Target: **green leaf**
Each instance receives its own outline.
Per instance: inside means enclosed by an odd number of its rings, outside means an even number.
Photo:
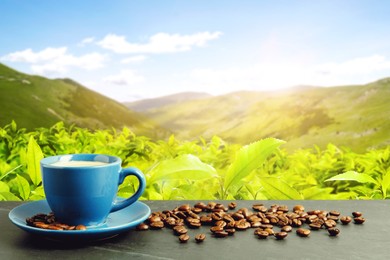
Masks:
[[[262,184],[264,190],[262,192],[267,194],[268,199],[281,200],[299,200],[303,199],[301,194],[295,189],[280,179],[275,177],[264,177],[260,179],[260,183]]]
[[[312,186],[314,187],[307,188],[302,191],[303,198],[307,200],[316,200],[329,199],[331,198],[330,195],[333,190],[334,189],[330,187],[324,188],[322,188],[318,186]]]
[[[7,184],[7,183],[0,181],[0,192],[9,192],[10,189],[8,185]]]
[[[268,156],[275,152],[278,147],[285,142],[284,141],[272,138],[268,138],[256,142],[246,146],[242,147],[236,154],[235,160],[233,162],[230,166],[225,177],[224,184],[225,191],[232,185],[239,182],[253,171],[264,163]]]
[[[390,168],[389,168],[383,178],[381,182],[381,186],[382,190],[383,198],[386,198],[387,196],[387,190],[390,186]]]
[[[346,181],[356,181],[362,183],[373,183],[377,184],[377,181],[370,176],[370,175],[362,173],[358,173],[354,171],[350,171],[334,176],[324,181],[341,181],[339,180]]]
[[[41,182],[42,180],[40,168],[40,160],[43,159],[43,154],[40,147],[36,142],[33,136],[30,136],[30,137],[27,149],[27,172],[32,181],[35,186],[38,186]]]
[[[19,193],[20,197],[24,200],[26,200],[29,198],[30,194],[30,186],[27,180],[23,177],[19,175],[17,175],[15,179]]]
[[[40,186],[38,186],[35,190],[31,191],[31,194],[42,197],[44,198],[45,196],[44,189],[42,185]]]
[[[211,166],[200,161],[199,157],[189,154],[184,154],[186,155],[181,155],[173,159],[168,159],[161,162],[148,173],[149,176],[151,176],[148,182],[153,183],[157,181],[164,180],[182,179],[199,180],[203,179],[210,178],[216,175],[215,169]]]
[[[23,165],[19,165],[14,168],[10,170],[2,176],[0,178],[1,181],[3,179],[14,171],[21,167]]]
[[[0,201],[20,201],[20,198],[19,198],[12,193],[10,192],[0,192]]]

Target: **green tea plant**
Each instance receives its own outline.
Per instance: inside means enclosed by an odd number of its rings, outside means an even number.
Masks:
[[[322,150],[315,146],[311,149],[298,150],[290,154],[283,150],[284,141],[273,138],[267,138],[244,146],[229,143],[216,136],[209,140],[201,139],[189,141],[177,140],[173,134],[168,140],[153,140],[144,136],[136,136],[129,128],[92,130],[73,126],[66,126],[61,121],[49,128],[41,128],[28,132],[13,122],[0,128],[0,200],[36,200],[44,198],[39,162],[43,157],[60,154],[83,153],[92,153],[111,154],[121,157],[123,167],[134,166],[142,170],[146,176],[147,186],[141,199],[162,200],[185,199],[209,200],[218,199],[230,200],[241,199],[255,200],[277,199],[388,199],[390,186],[390,148],[372,150],[362,154],[357,154],[330,144]],[[138,184],[135,178],[130,177],[125,179],[118,192],[119,196],[127,197],[134,192]]]

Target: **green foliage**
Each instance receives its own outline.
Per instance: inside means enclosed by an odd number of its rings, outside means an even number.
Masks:
[[[268,138],[243,147],[237,152],[235,159],[230,166],[224,179],[224,185],[225,193],[229,191],[230,186],[235,185],[240,185],[243,179],[247,176],[253,171],[257,168],[264,163],[268,156],[272,154],[280,144],[284,143],[283,141],[271,138]]]
[[[284,142],[274,138],[263,139],[245,146],[228,143],[216,135],[209,140],[201,138],[191,141],[180,141],[172,135],[166,140],[155,141],[144,136],[138,136],[125,126],[122,130],[109,129],[93,131],[89,129],[66,125],[60,122],[48,128],[41,128],[31,131],[18,127],[14,121],[0,129],[0,200],[35,200],[44,198],[44,194],[38,161],[44,157],[58,154],[81,153],[97,153],[117,155],[123,160],[123,167],[134,166],[145,172],[147,187],[141,199],[201,199],[205,200],[222,199],[388,199],[390,186],[390,147],[373,150],[358,154],[328,143],[326,148],[302,149],[290,154],[283,147]],[[119,188],[119,196],[127,197],[136,190],[139,182],[131,177],[126,179]]]

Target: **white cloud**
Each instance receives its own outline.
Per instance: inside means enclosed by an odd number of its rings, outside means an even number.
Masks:
[[[143,83],[145,80],[143,76],[138,74],[137,71],[128,69],[126,70],[121,70],[119,74],[109,76],[102,79],[106,82],[111,83],[117,85],[132,85],[140,83]]]
[[[143,55],[135,55],[137,56],[133,56],[126,58],[122,59],[121,62],[121,63],[126,64],[138,62],[140,62],[144,61],[147,57]]]
[[[207,91],[211,93],[218,94],[245,89],[262,90],[274,90],[303,84],[321,86],[331,86],[353,84],[359,84],[363,82],[373,81],[378,79],[378,73],[388,74],[390,67],[390,61],[383,56],[376,55],[357,58],[338,63],[334,62],[309,66],[286,62],[273,64],[269,63],[261,63],[245,67],[233,67],[220,69],[210,68],[200,68],[192,70],[188,75],[193,86],[203,86],[202,91]]]
[[[62,74],[67,72],[71,67],[88,70],[92,70],[100,68],[104,66],[104,62],[108,59],[105,55],[96,52],[85,54],[80,56],[76,56],[67,53],[67,47],[53,48],[49,47],[39,52],[34,52],[30,49],[28,49],[11,53],[1,58],[1,60],[15,62],[23,62],[32,64],[31,69],[34,73],[46,75],[48,72],[49,74],[58,73]]]
[[[100,41],[97,44],[103,48],[111,50],[117,53],[121,53],[125,54],[132,53],[169,53],[186,51],[191,50],[194,46],[199,47],[205,46],[208,41],[213,40],[218,38],[223,34],[220,32],[215,32],[211,33],[206,31],[189,35],[172,34],[162,33],[158,33],[150,37],[148,42],[144,44],[136,43],[132,43],[127,41],[125,36],[121,36],[114,34],[108,34]]]
[[[85,38],[77,45],[81,46],[85,46],[87,44],[93,43],[95,40],[95,38],[93,37],[89,37]]]
[[[54,48],[49,47],[39,52],[33,52],[30,48],[25,50],[21,51],[14,52],[1,57],[1,60],[15,62],[37,63],[55,59],[59,57],[64,56],[67,51],[67,47],[64,47]]]

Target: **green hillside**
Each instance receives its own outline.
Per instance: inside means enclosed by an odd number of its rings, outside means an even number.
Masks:
[[[64,121],[67,125],[74,124],[78,126],[94,129],[97,128],[120,128],[124,126],[128,126],[135,132],[141,134],[146,134],[150,136],[165,135],[165,130],[158,127],[142,115],[128,109],[123,105],[91,90],[69,79],[55,79],[53,80],[38,76],[27,75],[14,70],[0,63],[0,125],[5,125],[15,120],[20,127],[31,129],[39,127],[49,127],[59,121]]]
[[[207,93],[191,92],[181,92],[183,93],[179,93],[162,97],[147,99],[140,100],[132,102],[125,102],[124,105],[130,109],[136,111],[143,112],[152,109],[157,108],[168,105],[185,102],[187,101],[206,98],[211,96],[211,95]]]
[[[172,130],[181,138],[195,138],[200,135],[207,138],[217,134],[228,141],[244,144],[266,137],[274,137],[289,141],[283,146],[290,150],[312,147],[316,145],[323,148],[330,142],[340,146],[348,147],[354,151],[360,152],[372,148],[382,147],[390,144],[390,77],[367,85],[345,86],[328,88],[312,87],[303,87],[274,92],[238,92],[216,97],[211,97],[183,102],[147,110],[145,114],[163,126]]]

